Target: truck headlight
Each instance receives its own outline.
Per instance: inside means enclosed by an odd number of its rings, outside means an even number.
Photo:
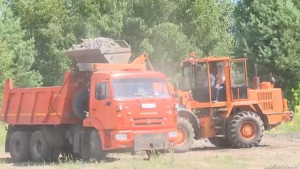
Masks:
[[[171,132],[169,132],[168,135],[170,137],[177,137],[177,132],[175,131]]]
[[[115,139],[118,140],[127,140],[127,134],[123,133],[119,133],[121,134],[115,134]]]

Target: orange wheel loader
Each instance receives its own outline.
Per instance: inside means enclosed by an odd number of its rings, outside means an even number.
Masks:
[[[283,122],[288,122],[292,120],[293,114],[287,107],[287,100],[283,98],[282,92],[280,88],[274,88],[274,84],[270,82],[264,82],[260,83],[258,77],[254,77],[252,88],[248,87],[246,59],[232,59],[228,57],[218,57],[196,58],[194,55],[182,61],[182,73],[183,79],[180,85],[180,89],[174,92],[179,98],[180,107],[178,110],[178,130],[175,151],[187,151],[195,139],[208,138],[210,142],[216,146],[221,147],[247,148],[259,145],[265,130],[269,130],[277,126]]]

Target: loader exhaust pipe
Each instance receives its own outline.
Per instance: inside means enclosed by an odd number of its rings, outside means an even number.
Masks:
[[[255,64],[254,67],[254,77],[252,79],[252,85],[253,89],[259,89],[260,87],[260,79],[257,75],[257,69]]]

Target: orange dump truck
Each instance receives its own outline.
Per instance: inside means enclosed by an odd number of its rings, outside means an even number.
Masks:
[[[77,64],[77,70],[66,72],[62,86],[30,88],[13,88],[12,80],[8,80],[5,84],[3,100],[0,119],[8,124],[8,128],[5,148],[6,152],[10,152],[13,161],[24,161],[31,160],[35,161],[54,160],[58,158],[59,154],[87,159],[94,158],[98,160],[104,159],[105,153],[116,150],[144,151],[167,149],[174,143],[177,132],[176,131],[177,116],[175,102],[171,96],[168,89],[165,76],[160,73],[145,70],[144,62],[147,56],[142,55],[131,63],[127,62],[130,56],[130,49],[121,47],[104,54],[98,49],[94,49],[78,52],[74,50],[67,52],[68,56]],[[81,58],[88,56],[88,61]]]

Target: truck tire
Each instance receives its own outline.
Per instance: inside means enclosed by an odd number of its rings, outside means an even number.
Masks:
[[[90,132],[91,134],[90,130],[84,130],[83,136],[82,139],[82,143],[79,145],[81,146],[80,151],[80,156],[82,160],[87,161],[91,158],[90,145]]]
[[[97,130],[92,130],[90,134],[90,146],[91,158],[93,158],[97,160],[98,161],[102,161],[105,156],[105,155],[102,149],[102,142],[99,135]]]
[[[89,97],[89,93],[87,89],[84,88],[84,89],[79,90],[76,94],[73,100],[72,107],[74,113],[77,118],[83,119],[87,116],[86,115],[85,111],[87,111]]]
[[[264,125],[260,117],[255,113],[247,111],[243,111],[236,114],[231,117],[228,123],[227,130],[227,132],[228,140],[232,147],[237,148],[248,148],[256,146],[258,146],[262,138],[264,130]]]
[[[32,160],[36,162],[40,162],[48,160],[50,160],[50,158],[52,154],[52,149],[48,144],[46,138],[42,132],[42,131],[37,130],[39,131],[35,131],[31,136],[30,141],[30,151]]]
[[[208,138],[211,144],[212,144],[217,147],[223,148],[227,148],[230,147],[230,143],[228,142],[227,138],[219,137],[211,137],[213,138]]]
[[[26,161],[29,160],[30,155],[29,150],[29,137],[30,137],[29,133],[28,133],[24,131],[14,131],[11,135],[9,141],[9,149],[11,157],[14,162]]]
[[[58,147],[52,147],[51,150],[51,152],[49,160],[52,161],[57,161],[59,157],[60,153],[60,148]]]
[[[179,153],[188,152],[190,148],[194,141],[194,130],[191,124],[187,119],[179,117],[177,123],[177,137],[175,143],[174,151],[175,153]]]

